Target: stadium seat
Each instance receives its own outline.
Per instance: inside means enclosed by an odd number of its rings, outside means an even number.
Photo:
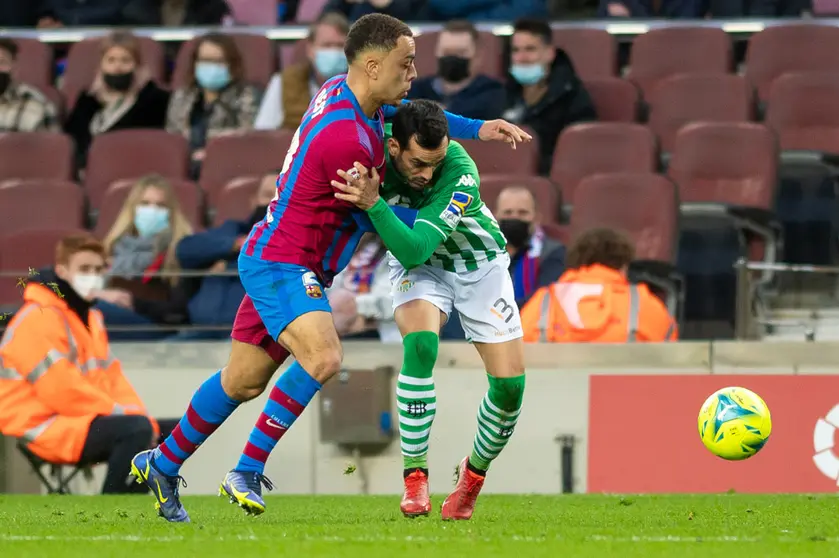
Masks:
[[[274,43],[263,35],[249,34],[230,34],[236,43],[242,55],[244,66],[245,81],[264,89],[277,69],[277,53]],[[184,43],[178,51],[172,76],[172,89],[187,87],[193,78],[189,73],[196,46],[200,38],[195,38]]]
[[[69,51],[61,88],[66,100],[67,109],[72,109],[79,94],[90,87],[99,70],[102,53],[101,48],[101,40],[97,38],[89,38],[72,44]],[[163,46],[149,37],[138,37],[143,59],[143,64],[149,71],[152,79],[161,84],[165,83],[165,56]]]
[[[84,227],[84,193],[81,187],[71,182],[56,180],[35,180],[15,180],[0,182],[0,236],[26,230],[58,227],[80,229]]]
[[[585,81],[595,78],[615,77],[617,69],[617,44],[613,36],[605,30],[577,28],[579,29],[553,29],[553,45],[565,51],[571,60],[578,75]]]
[[[222,136],[211,139],[208,144],[199,182],[213,208],[218,207],[218,199],[222,190],[232,179],[244,176],[253,176],[278,171],[281,167],[292,140],[293,132],[281,130],[268,132],[251,132],[246,134]]]
[[[590,96],[594,105],[598,122],[635,122],[639,115],[639,103],[640,97],[638,88],[631,82],[614,77],[586,78],[584,85]]]
[[[478,72],[502,80],[504,76],[503,51],[503,46],[500,38],[487,31],[480,31],[479,35],[478,54]],[[436,46],[438,38],[438,32],[425,32],[415,37],[416,49],[416,55],[415,66],[419,77],[436,75],[437,70]]]
[[[578,185],[568,231],[571,242],[584,231],[597,227],[607,227],[623,231],[635,243],[636,259],[630,268],[630,276],[633,280],[649,284],[665,301],[673,316],[680,316],[684,291],[681,277],[676,271],[675,264],[677,255],[679,230],[678,193],[675,184],[664,176],[647,172],[618,172],[598,174],[584,178]]]
[[[0,134],[0,181],[10,179],[38,179],[71,180],[73,173],[73,155],[74,147],[71,139],[64,134],[48,132],[18,132],[12,133]]]
[[[188,171],[189,147],[187,141],[183,136],[159,130],[121,130],[95,136],[89,152],[85,180],[85,186],[93,208],[98,209],[106,189],[117,180],[138,178],[144,175],[154,173],[173,179],[186,179]]]
[[[254,197],[263,177],[243,177],[235,179],[226,184],[220,192],[217,199],[217,204],[213,217],[214,226],[218,226],[227,220],[246,220],[253,212]]]
[[[79,229],[51,228],[47,229],[21,231],[0,237],[0,264],[4,274],[10,275],[0,277],[0,307],[19,307],[22,302],[22,282],[34,276],[29,270],[37,270],[54,264],[56,244],[67,235],[85,232]]]
[[[116,220],[134,184],[134,180],[120,180],[112,184],[103,195],[100,209],[96,220],[95,233],[98,238],[104,238]],[[184,179],[168,179],[174,190],[182,210],[196,231],[203,229],[203,207],[200,190],[195,183]]]
[[[39,89],[53,85],[53,51],[49,44],[42,42],[37,39],[16,38],[15,42],[19,49],[15,66],[14,77],[19,81],[33,86]]]
[[[837,239],[839,235],[839,202],[836,189],[837,166],[839,166],[839,74],[815,73],[788,73],[777,78],[771,86],[767,104],[766,122],[775,133],[782,149],[777,214],[783,224],[785,244],[784,260],[789,263],[819,265],[832,265],[837,257]]]
[[[654,134],[646,127],[639,124],[623,123],[586,123],[572,126],[564,130],[559,139],[554,155],[550,176],[551,180],[559,185],[562,197],[562,202],[566,207],[576,204],[575,193],[578,184],[587,176],[599,173],[624,172],[655,172],[658,166],[656,140]]]
[[[647,98],[649,107],[648,120],[649,125],[659,138],[662,151],[669,152],[673,149],[676,134],[683,125],[693,121],[736,122],[749,121],[753,116],[753,92],[746,80],[740,76],[719,74],[684,74],[671,77],[659,82]]]
[[[72,494],[70,484],[75,477],[80,473],[84,474],[86,478],[92,478],[92,474],[88,466],[80,465],[67,465],[52,463],[44,460],[29,450],[24,442],[18,442],[17,447],[22,456],[28,463],[48,494],[52,494],[67,495]]]
[[[327,3],[327,0],[300,0],[295,17],[295,21],[298,23],[312,23],[318,19]]]
[[[671,76],[682,73],[726,74],[732,70],[733,61],[731,40],[726,32],[718,28],[692,27],[669,27],[651,30],[634,38],[631,52],[628,78],[639,86],[645,98],[651,94],[657,83]]]
[[[839,0],[813,0],[812,5],[813,14],[819,16],[834,16],[839,15]]]
[[[546,235],[551,238],[559,241],[566,246],[570,245],[571,239],[569,226],[550,222],[543,222],[541,225]]]
[[[305,39],[300,39],[291,43],[281,43],[279,46],[280,68],[283,69],[287,68],[295,64],[303,62],[307,60],[306,45],[309,42]]]
[[[537,175],[539,162],[539,146],[537,134],[531,129],[524,127],[522,128],[533,136],[533,140],[528,143],[519,143],[513,151],[509,144],[498,142],[486,142],[478,140],[456,140],[466,148],[466,149],[475,162],[480,174],[510,174]]]
[[[505,175],[488,174],[481,176],[480,190],[481,198],[489,209],[494,212],[498,196],[502,190],[510,186],[524,186],[533,194],[537,209],[545,222],[559,222],[560,204],[558,187],[548,179],[540,176]]]
[[[784,73],[795,72],[820,72],[835,73],[839,72],[839,58],[835,54],[839,49],[839,28],[814,24],[793,24],[767,27],[750,38],[746,55],[745,76],[757,90],[758,97],[762,102],[768,98],[772,82]]]

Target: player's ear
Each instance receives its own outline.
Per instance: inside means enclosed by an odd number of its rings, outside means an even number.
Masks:
[[[371,79],[376,80],[378,79],[378,74],[380,66],[380,61],[374,56],[367,56],[365,59],[365,69],[367,74]]]
[[[400,151],[400,147],[398,141],[392,137],[387,138],[387,146],[390,157],[397,157]]]

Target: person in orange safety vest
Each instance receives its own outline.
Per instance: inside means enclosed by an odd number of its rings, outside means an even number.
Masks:
[[[634,256],[634,246],[624,235],[611,229],[599,228],[584,232],[572,245],[565,260],[569,268],[556,283],[538,290],[523,308],[521,313],[525,342],[581,343],[619,343],[675,341],[678,337],[677,325],[660,299],[650,292],[646,285],[629,283],[626,276],[627,269]]]
[[[24,304],[9,323],[0,343],[0,433],[24,441],[31,452],[53,464],[82,464],[109,463],[102,493],[123,493],[143,491],[143,486],[127,484],[131,459],[137,452],[154,446],[161,434],[166,435],[178,424],[176,420],[156,420],[148,416],[142,401],[123,374],[120,364],[111,353],[101,313],[91,307],[97,290],[102,289],[105,266],[105,250],[101,243],[90,235],[83,234],[65,238],[57,245],[55,268],[31,277],[23,292]]]

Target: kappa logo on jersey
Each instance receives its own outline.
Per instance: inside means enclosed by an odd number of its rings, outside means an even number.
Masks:
[[[454,192],[447,208],[441,213],[440,218],[452,228],[456,227],[469,208],[474,199],[472,195],[467,194],[463,192]],[[461,179],[461,183],[468,176],[471,180],[472,176],[465,175]]]
[[[307,296],[314,299],[321,299],[323,296],[323,291],[319,282],[313,272],[307,272],[302,276],[302,280]]]
[[[464,187],[473,187],[477,186],[477,182],[472,175],[466,174],[468,175],[462,175],[456,187],[466,186]]]

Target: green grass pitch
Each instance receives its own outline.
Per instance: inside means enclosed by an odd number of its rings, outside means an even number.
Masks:
[[[0,556],[5,558],[163,556],[211,558],[296,557],[314,558],[503,557],[507,558],[566,557],[753,557],[839,556],[839,503],[834,496],[724,494],[697,496],[481,496],[472,522],[442,522],[438,515],[443,496],[434,497],[431,517],[409,520],[400,516],[397,497],[351,496],[341,497],[277,496],[267,498],[268,512],[259,518],[248,517],[221,497],[184,497],[194,523],[174,526],[155,516],[152,497],[0,496]]]

